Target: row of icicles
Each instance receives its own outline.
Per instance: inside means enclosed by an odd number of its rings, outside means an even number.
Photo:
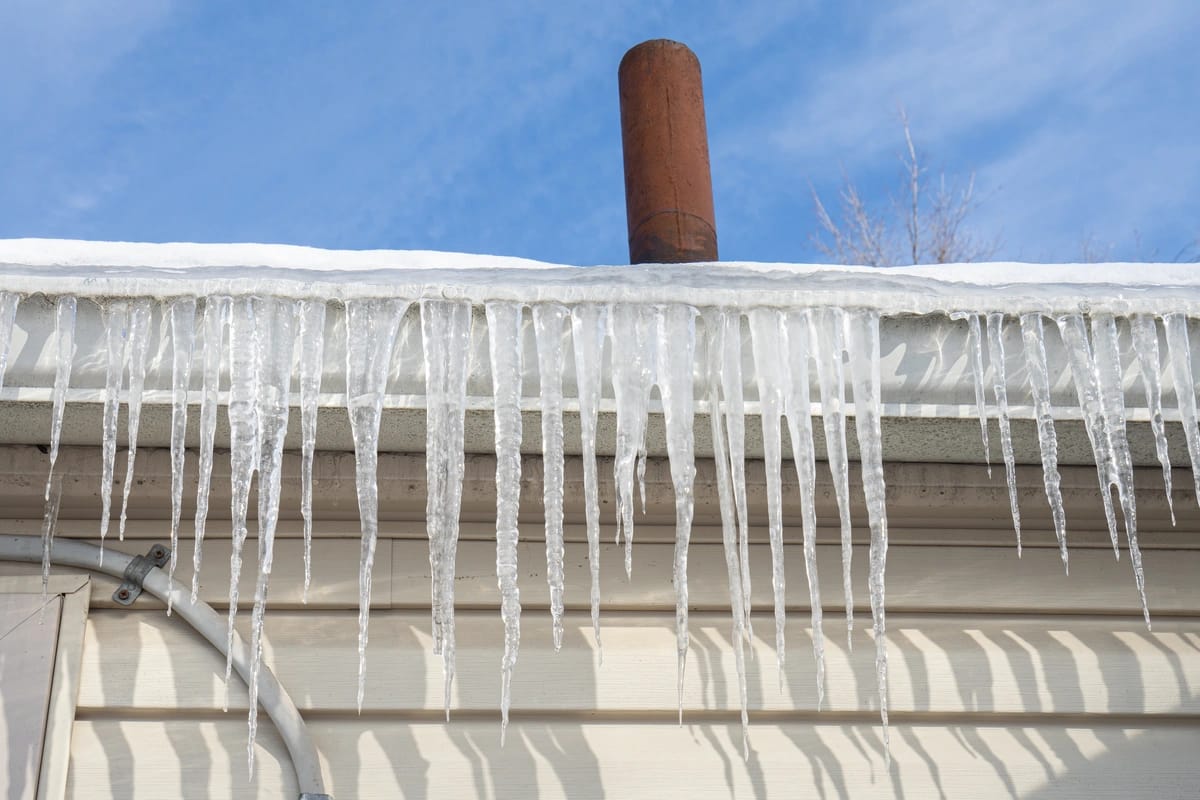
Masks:
[[[831,307],[792,309],[711,309],[614,303],[530,306],[540,384],[547,570],[555,650],[561,646],[563,623],[563,373],[573,357],[582,440],[592,625],[599,646],[599,514],[596,438],[606,341],[611,351],[611,392],[616,408],[617,542],[624,541],[626,573],[631,575],[635,478],[644,479],[647,418],[653,386],[659,389],[676,504],[675,585],[680,706],[688,641],[687,563],[695,478],[693,422],[697,386],[709,408],[740,695],[744,747],[748,747],[744,645],[751,637],[742,350],[743,316],[748,320],[764,443],[777,657],[782,687],[785,654],[781,427],[786,418],[800,495],[819,708],[824,684],[822,614],[815,555],[815,473],[811,386],[818,387],[827,458],[839,511],[847,635],[852,631],[850,487],[845,417],[854,416],[871,538],[869,582],[883,736],[887,743],[887,661],[884,594],[887,536],[881,431],[879,312]],[[129,442],[119,527],[123,537],[135,456],[152,316],[159,305],[172,335],[172,494],[170,571],[174,573],[182,502],[187,411],[193,369],[200,369],[200,449],[191,597],[197,593],[207,513],[222,363],[227,363],[233,534],[227,637],[233,641],[251,481],[258,474],[259,567],[252,609],[248,760],[253,768],[263,624],[279,508],[282,451],[297,383],[301,423],[305,594],[311,579],[312,475],[327,303],[273,297],[205,297],[109,299],[101,303],[107,361],[103,430],[101,546],[109,529],[120,395],[126,388]],[[472,333],[472,306],[466,301],[420,300],[427,407],[427,527],[430,549],[434,651],[443,657],[447,716],[455,668],[454,578],[464,463],[463,438]],[[346,301],[346,402],[353,433],[361,530],[358,706],[362,707],[372,570],[378,528],[376,476],[378,433],[397,333],[412,301],[396,299]],[[1117,525],[1109,488],[1116,487],[1139,593],[1146,610],[1143,572],[1137,541],[1132,461],[1126,439],[1118,325],[1112,314],[1056,318],[1096,463],[1108,528],[1117,551]],[[494,403],[497,467],[497,571],[505,636],[502,670],[502,738],[508,719],[511,674],[518,656],[520,609],[517,566],[524,303],[491,301],[485,305]],[[967,324],[968,352],[985,453],[988,449],[984,354],[986,348],[1019,554],[1020,526],[1007,398],[1002,314],[967,312],[951,315]],[[1045,488],[1065,566],[1068,560],[1042,313],[1026,313],[1018,318],[1040,441]],[[56,361],[44,532],[44,580],[57,513],[58,483],[54,471],[74,353],[76,297],[56,299]],[[1170,502],[1171,473],[1162,412],[1158,319],[1135,315],[1127,320]],[[1168,313],[1161,319],[1175,386],[1193,387],[1186,317]],[[1194,391],[1183,391],[1177,401],[1195,474],[1200,481],[1200,435]],[[3,377],[18,296],[0,292],[0,382]],[[853,407],[847,408],[845,369],[848,364]]]

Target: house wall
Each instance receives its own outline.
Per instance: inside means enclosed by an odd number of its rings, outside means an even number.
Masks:
[[[865,512],[854,509],[856,626],[853,651],[846,647],[835,505],[826,477],[818,487],[819,565],[825,618],[827,673],[824,708],[818,711],[798,508],[794,490],[786,497],[788,601],[786,671],[780,687],[774,649],[762,465],[749,466],[755,636],[748,671],[751,757],[742,756],[727,587],[711,463],[699,463],[696,525],[690,554],[691,642],[685,678],[683,727],[676,720],[674,596],[670,579],[675,505],[665,462],[650,462],[646,512],[635,529],[633,578],[627,581],[613,537],[614,497],[602,479],[602,666],[590,631],[580,463],[568,461],[566,633],[561,653],[551,647],[538,459],[526,460],[521,559],[522,636],[507,743],[500,747],[499,672],[503,636],[494,571],[494,459],[468,459],[456,585],[458,665],[449,724],[442,715],[442,661],[431,653],[423,459],[383,454],[380,465],[381,535],[374,574],[366,698],[361,716],[355,709],[359,542],[351,455],[318,455],[313,587],[304,605],[298,458],[288,457],[264,657],[310,721],[334,797],[974,797],[1187,797],[1200,782],[1200,520],[1187,471],[1176,471],[1178,527],[1171,528],[1157,469],[1138,472],[1139,515],[1154,630],[1145,629],[1127,555],[1115,562],[1100,507],[1094,468],[1067,468],[1063,475],[1071,548],[1069,578],[1063,574],[1037,468],[1019,469],[1025,552],[1017,559],[1001,468],[991,479],[977,466],[892,464],[887,468],[891,541],[887,573],[892,763],[883,760],[867,599]],[[261,716],[255,776],[246,779],[246,690],[234,683],[224,712],[223,659],[193,631],[146,596],[128,610],[110,601],[114,580],[96,576],[88,620],[67,795],[73,798],[259,798],[296,796],[289,761],[266,716]],[[126,539],[108,546],[141,553],[169,535],[169,455],[162,450],[141,450]],[[9,533],[38,533],[46,458],[37,448],[0,448],[0,528]],[[66,479],[58,535],[97,538],[99,450],[65,447],[58,464]],[[228,459],[219,456],[202,572],[202,598],[226,607],[229,547]],[[177,578],[190,582],[194,463],[191,459]],[[240,593],[251,598],[253,569],[246,569]],[[27,573],[37,567],[0,563],[4,573]]]

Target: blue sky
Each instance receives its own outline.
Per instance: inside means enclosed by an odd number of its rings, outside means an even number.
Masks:
[[[1055,2],[711,2],[501,3],[300,2],[276,3],[163,0],[3,0],[0,7],[0,235],[159,241],[266,241],[343,248],[433,249],[505,254],[580,265],[627,261],[616,74],[623,51],[645,38],[670,37],[691,45],[703,63],[718,228],[723,260],[817,261],[810,184],[833,201],[844,169],[881,206],[896,183],[902,139],[896,109],[906,107],[917,144],[933,168],[975,177],[980,206],[971,219],[976,234],[1000,242],[997,258],[1076,261],[1083,240],[1111,258],[1171,258],[1200,236],[1200,8],[1194,0]]]

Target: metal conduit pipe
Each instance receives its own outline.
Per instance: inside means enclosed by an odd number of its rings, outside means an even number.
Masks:
[[[332,800],[325,790],[317,751],[297,707],[271,670],[264,665],[260,672],[258,694],[259,702],[276,727],[289,753],[297,778],[301,800]],[[174,612],[188,623],[222,654],[226,654],[227,621],[205,602],[191,602],[189,590],[158,567],[151,567],[143,579],[143,589],[166,603],[170,595]],[[89,543],[72,540],[55,540],[52,545],[50,560],[52,564],[85,569],[122,579],[134,556],[117,551],[105,550],[102,564],[100,548]],[[40,536],[2,535],[0,539],[0,560],[42,563],[43,544]],[[234,635],[233,669],[248,684],[250,678],[250,649],[240,636]]]

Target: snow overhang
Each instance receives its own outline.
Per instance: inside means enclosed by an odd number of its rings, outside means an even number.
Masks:
[[[62,444],[99,444],[107,360],[101,306],[112,299],[146,297],[270,296],[328,301],[317,447],[342,450],[354,449],[345,404],[346,300],[396,297],[414,301],[402,321],[385,397],[380,450],[415,453],[425,449],[425,375],[417,300],[463,298],[475,306],[467,400],[466,451],[495,452],[485,304],[494,300],[527,303],[686,304],[698,309],[815,308],[873,309],[879,312],[884,455],[888,461],[979,462],[983,460],[966,321],[957,314],[1003,314],[1007,393],[1017,462],[1039,463],[1038,436],[1017,314],[1046,314],[1046,356],[1061,463],[1091,464],[1093,459],[1065,349],[1052,318],[1062,315],[1117,316],[1128,436],[1135,464],[1157,464],[1147,401],[1125,321],[1132,314],[1200,316],[1200,276],[1193,266],[1136,264],[1074,265],[980,264],[884,269],[775,264],[570,267],[499,257],[400,251],[349,252],[274,245],[132,244],[39,240],[0,241],[0,290],[20,294],[0,403],[0,442],[38,444],[47,440],[56,367],[54,298],[70,294],[78,298],[76,340]],[[157,304],[151,326],[140,443],[165,447],[170,441],[172,341]],[[540,453],[538,362],[530,315],[525,313],[523,410],[526,414],[522,450]],[[742,345],[748,455],[761,455],[758,392],[748,323],[743,318]],[[601,454],[611,454],[616,436],[610,342],[606,349],[597,445]],[[566,358],[563,379],[567,453],[578,452],[580,443],[573,359]],[[1164,342],[1160,344],[1164,415],[1178,440],[1176,389]],[[658,391],[653,394],[646,448],[653,454],[666,454]],[[991,365],[984,372],[994,463],[1000,459]],[[707,414],[702,345],[693,368],[697,415]],[[696,419],[696,454],[709,455],[708,423]],[[813,414],[822,413],[815,369],[810,370]],[[189,399],[194,414],[202,378],[195,368]],[[217,429],[218,446],[228,445],[227,423],[222,410]],[[825,452],[820,422],[813,425],[818,456]],[[289,448],[300,445],[297,414],[289,435]],[[1185,449],[1174,447],[1171,461],[1189,464]],[[228,364],[223,365],[221,404],[227,399]]]

